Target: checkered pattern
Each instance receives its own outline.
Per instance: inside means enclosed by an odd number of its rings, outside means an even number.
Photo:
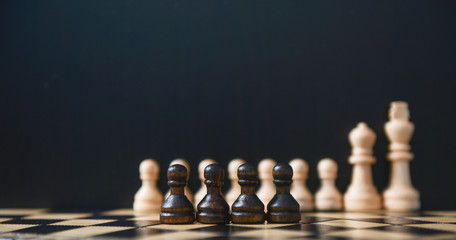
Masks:
[[[319,212],[303,213],[301,222],[297,224],[231,224],[221,225],[196,223],[192,224],[176,225],[160,224],[158,214],[136,214],[130,209],[121,209],[96,213],[90,212],[74,212],[70,213],[54,212],[47,209],[0,209],[0,239],[117,239],[269,239],[313,239],[317,238],[344,239],[456,239],[456,211],[440,211],[409,213],[393,213],[381,211],[366,213],[336,212]]]

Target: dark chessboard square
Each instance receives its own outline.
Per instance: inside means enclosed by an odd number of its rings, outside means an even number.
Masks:
[[[334,220],[334,218],[317,217],[313,217],[307,216],[303,214],[302,213],[300,223],[304,223],[304,224],[308,223],[312,223],[325,221]]]
[[[160,221],[146,220],[119,220],[121,221],[117,221],[100,224],[94,225],[95,226],[110,226],[129,227],[143,227],[160,224]]]
[[[115,232],[97,236],[97,237],[94,238],[120,238],[131,239],[141,237],[143,237],[166,233],[171,232],[175,232],[171,230],[156,229],[146,228],[135,228],[137,229],[133,229]]]
[[[403,226],[398,226],[400,225],[394,226],[377,227],[375,228],[370,228],[371,230],[386,231],[391,232],[406,233],[418,235],[432,235],[439,234],[447,232],[445,231],[428,229],[426,228],[413,227]]]
[[[42,225],[49,224],[61,221],[62,220],[58,220],[40,219],[13,219],[8,221],[2,222],[0,224],[16,224],[35,225]]]
[[[243,227],[234,225],[230,225],[228,224],[226,225],[218,225],[201,228],[199,228],[188,230],[189,231],[209,232],[215,232],[219,233],[224,236],[228,236],[232,234],[233,233],[252,230],[252,228],[247,227]]]
[[[288,226],[273,228],[276,229],[288,230],[303,231],[311,232],[316,236],[323,235],[333,231],[337,231],[346,230],[346,228],[331,226],[319,224],[308,224],[304,223],[302,224],[292,225]]]
[[[63,231],[73,229],[80,228],[80,226],[69,226],[49,225],[40,225],[42,226],[38,226],[14,231],[16,233],[27,233],[44,234],[48,234]]]
[[[420,223],[422,222],[414,220],[404,218],[396,217],[387,217],[383,218],[374,218],[362,219],[362,221],[366,222],[383,223],[387,224],[396,225],[413,224]]]
[[[97,215],[99,214],[89,217],[84,218],[86,219],[111,219],[124,220],[136,217],[135,215]]]

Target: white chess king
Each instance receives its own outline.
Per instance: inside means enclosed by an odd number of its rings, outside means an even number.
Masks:
[[[420,208],[419,192],[412,186],[409,168],[409,161],[413,159],[413,155],[410,151],[410,147],[409,143],[414,131],[414,124],[409,121],[409,113],[408,104],[405,102],[396,101],[398,102],[392,102],[389,113],[389,121],[385,125],[385,131],[390,143],[387,158],[391,163],[391,173],[389,185],[383,194],[384,200],[384,207],[389,210],[404,211],[409,211],[416,210]]]

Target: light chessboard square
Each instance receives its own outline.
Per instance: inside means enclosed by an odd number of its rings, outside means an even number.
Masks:
[[[9,232],[19,230],[34,227],[39,225],[32,225],[14,224],[0,224],[0,232],[5,233],[5,232]]]
[[[176,232],[164,233],[162,234],[149,236],[138,238],[141,240],[156,240],[160,239],[169,240],[183,240],[200,239],[211,238],[220,236],[219,235],[219,234],[211,232],[201,232],[197,231],[193,232],[189,231],[180,231]]]
[[[134,227],[109,227],[91,226],[87,226],[89,227],[85,227],[67,230],[62,231],[46,235],[46,237],[65,237],[80,238],[91,237],[99,235],[111,233],[121,231],[132,229],[134,229]]]
[[[1,209],[0,210],[0,215],[13,215],[11,216],[18,215],[27,215],[41,213],[48,211],[50,210],[46,208],[20,208],[16,209],[12,208],[3,208]]]
[[[408,217],[407,219],[422,221],[432,222],[449,223],[456,223],[456,217],[437,217],[425,216],[423,217]]]
[[[369,228],[378,227],[389,226],[389,224],[380,223],[368,222],[352,220],[331,220],[333,221],[329,221],[314,223],[316,224],[332,226],[338,227],[357,228],[361,229],[362,228]]]
[[[11,218],[0,218],[0,222],[3,222],[11,220]]]
[[[56,225],[75,226],[89,226],[94,225],[107,223],[116,221],[117,220],[103,219],[71,219],[73,220],[69,220],[53,223],[49,225]]]
[[[340,237],[344,238],[367,239],[392,239],[396,240],[413,239],[417,239],[421,237],[411,234],[406,233],[390,232],[377,231],[373,230],[365,229],[356,229],[354,230],[348,230],[338,231],[332,232],[326,235],[328,237]]]
[[[447,231],[456,232],[456,224],[446,224],[434,223],[431,223],[427,224],[410,224],[405,226],[408,226],[422,228],[430,229],[435,230]]]
[[[286,224],[277,224],[265,223],[263,224],[229,224],[232,226],[236,226],[250,228],[267,229],[282,227],[290,226],[294,225],[298,225],[296,223]]]
[[[25,217],[22,219],[72,219],[88,217],[92,216],[92,213],[46,213],[42,214],[38,214]]]
[[[310,236],[314,234],[312,232],[300,231],[283,230],[279,229],[268,229],[264,228],[266,229],[261,229],[246,231],[235,233],[231,236],[240,237],[250,238],[271,239],[279,239],[296,238]]]

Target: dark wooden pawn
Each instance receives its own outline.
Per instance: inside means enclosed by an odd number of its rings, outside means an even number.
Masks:
[[[264,205],[255,193],[255,187],[258,182],[258,173],[255,167],[248,163],[245,163],[238,168],[238,182],[241,187],[241,193],[232,206],[232,210],[231,217],[233,223],[245,223],[247,224],[264,223],[266,216],[264,210]]]
[[[299,222],[301,217],[300,212],[300,206],[299,204],[290,193],[290,187],[292,182],[293,170],[289,164],[285,163],[278,163],[273,169],[273,173],[274,183],[276,186],[276,193],[272,199],[267,206],[267,221],[270,223],[292,223]]]
[[[221,187],[223,184],[224,173],[224,169],[220,165],[216,164],[211,164],[206,166],[204,170],[205,184],[207,189],[207,193],[197,206],[198,211],[196,215],[196,220],[201,223],[216,224],[228,223],[230,221],[229,206],[223,197],[221,193]]]
[[[187,170],[184,166],[179,164],[176,164],[169,167],[167,174],[168,180],[168,184],[170,188],[170,194],[161,207],[160,222],[168,224],[178,224],[193,223],[195,219],[194,210],[192,203],[188,199],[184,194],[184,189],[187,183]]]

